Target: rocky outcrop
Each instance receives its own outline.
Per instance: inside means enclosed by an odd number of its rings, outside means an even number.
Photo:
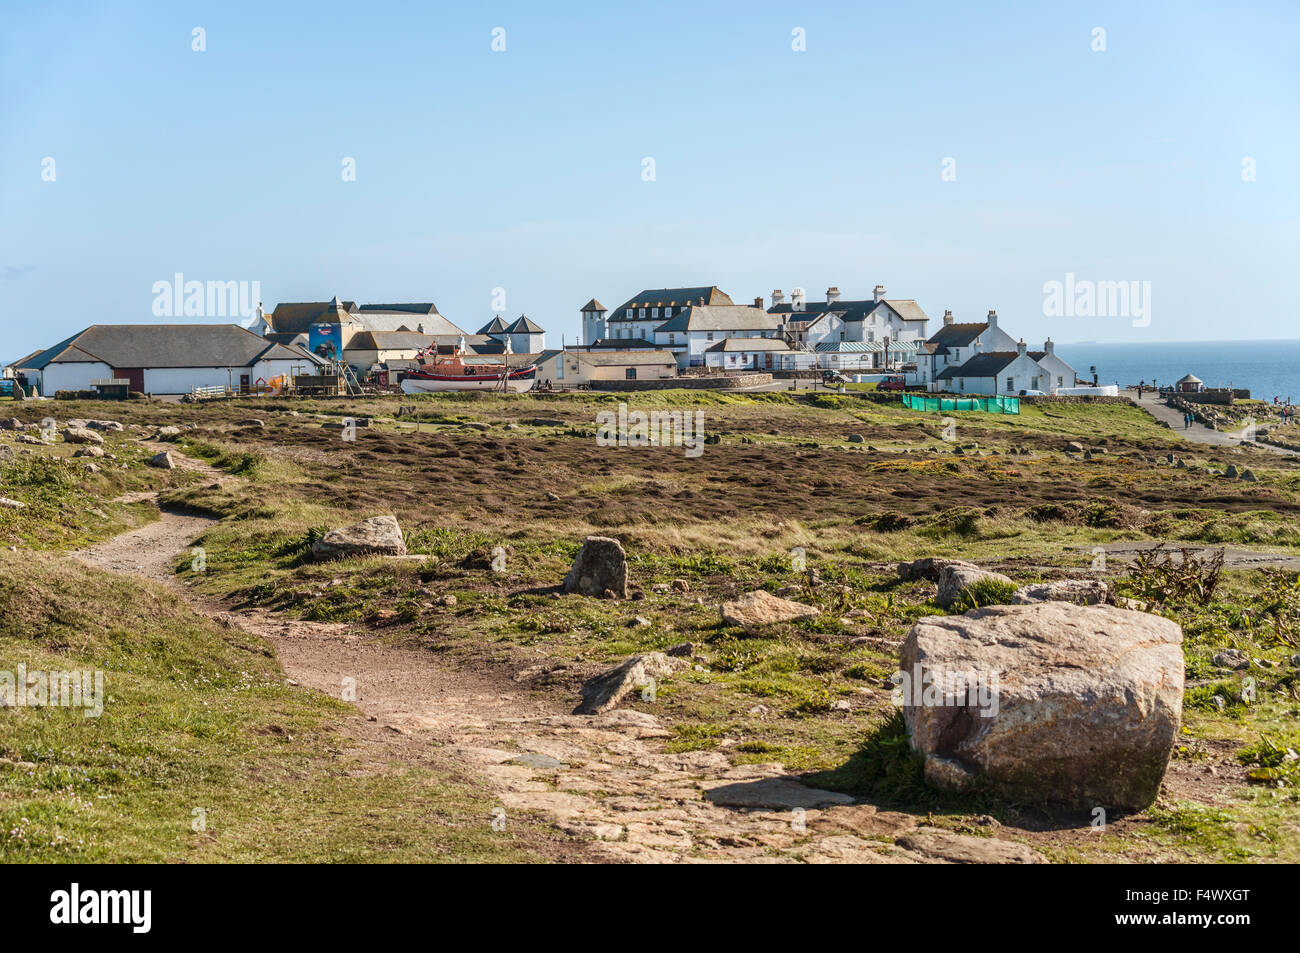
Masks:
[[[404,556],[407,550],[399,523],[394,516],[386,515],[366,519],[352,526],[331,530],[313,543],[311,552],[314,559],[320,561],[356,556],[369,555]]]
[[[637,689],[648,686],[688,665],[685,660],[668,656],[658,651],[642,655],[632,656],[615,668],[587,681],[581,688],[582,701],[575,710],[574,714],[599,714],[617,707],[627,695]]]
[[[749,627],[814,618],[820,614],[820,608],[778,597],[760,589],[744,594],[737,600],[723,603],[720,608],[723,621],[729,625]]]
[[[149,465],[156,468],[165,469],[176,469],[176,464],[175,460],[170,452],[164,451],[153,456],[150,460]]]
[[[1059,601],[1033,605],[992,607],[957,616],[928,618],[916,624],[901,650],[903,710],[913,748],[926,757],[925,775],[932,784],[960,788],[979,778],[1016,798],[1074,809],[1109,808],[1138,811],[1152,803],[1158,793],[1178,731],[1184,686],[1181,627],[1168,619],[1109,606],[1077,606]]]
[[[628,574],[625,551],[617,539],[598,536],[587,536],[563,583],[563,592],[598,597],[627,598]]]
[[[1010,578],[1001,574],[981,569],[970,564],[946,565],[939,574],[936,602],[941,608],[950,608],[969,593],[970,587],[978,583],[987,581],[998,582],[1010,586],[1015,585]]]
[[[1109,584],[1101,580],[1075,579],[1032,584],[1017,589],[1012,598],[1012,604],[1019,605],[1033,604],[1050,601],[1074,603],[1080,605],[1092,605],[1107,604],[1113,602],[1113,593]]]

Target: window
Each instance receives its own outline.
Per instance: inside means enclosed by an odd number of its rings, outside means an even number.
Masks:
[[[636,374],[636,367],[629,367],[625,369],[625,379],[630,380],[635,380],[637,375]]]
[[[658,307],[655,307],[651,309],[652,311],[652,318],[658,318],[660,310]]]
[[[646,316],[646,308],[639,308],[639,317],[643,320]]]
[[[675,334],[670,332],[669,337],[669,344],[674,346],[675,342]]]
[[[1063,386],[1063,376],[1058,375],[1057,380],[1057,385],[1058,387]]]
[[[671,317],[673,313],[673,306],[668,306],[664,308],[664,317]]]
[[[635,314],[633,309],[629,308],[626,311],[626,318],[630,320],[634,318]]]
[[[708,332],[706,336],[706,341],[714,341],[714,332]]]
[[[1015,390],[1014,377],[1009,376],[1006,380],[1006,390],[1009,392]]]

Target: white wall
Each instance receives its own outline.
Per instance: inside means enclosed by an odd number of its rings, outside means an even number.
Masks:
[[[38,385],[42,396],[53,396],[57,390],[91,390],[90,381],[113,378],[112,368],[101,362],[91,363],[50,363],[40,374]]]

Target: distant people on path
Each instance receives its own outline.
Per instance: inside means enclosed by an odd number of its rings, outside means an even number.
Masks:
[[[1183,416],[1184,418],[1184,428],[1189,430],[1194,420],[1193,415],[1189,412],[1185,412]]]

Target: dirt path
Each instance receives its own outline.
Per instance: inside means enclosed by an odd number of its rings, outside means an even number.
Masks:
[[[568,715],[561,701],[504,678],[462,670],[428,652],[387,647],[362,626],[314,623],[276,616],[264,611],[226,612],[180,587],[191,605],[223,623],[263,637],[273,644],[286,674],[298,684],[341,698],[347,685],[355,685],[355,703],[376,729],[356,733],[362,756],[380,764],[420,748],[448,756],[493,794],[485,815],[540,814],[600,859],[622,862],[861,862],[871,863],[1034,862],[1041,858],[1024,844],[994,837],[975,837],[927,827],[914,815],[878,810],[844,795],[803,787],[778,764],[734,766],[718,751],[666,752],[662,740],[672,736],[652,713],[624,709],[597,716]],[[214,522],[208,518],[164,512],[159,520],[73,555],[93,566],[177,585],[172,569],[197,535]]]

